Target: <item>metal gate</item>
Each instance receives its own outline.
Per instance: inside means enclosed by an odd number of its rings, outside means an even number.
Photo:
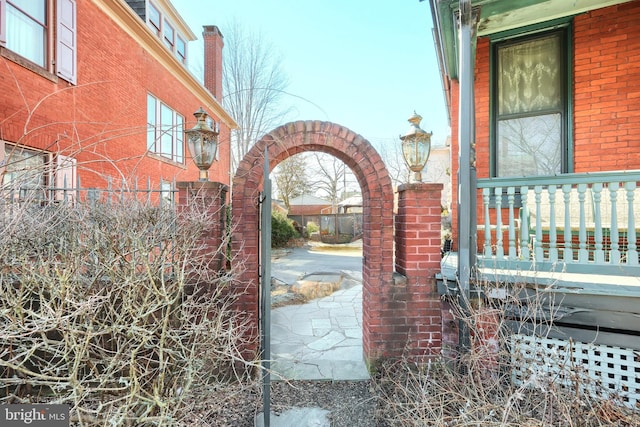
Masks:
[[[269,177],[269,162],[267,149],[265,147],[264,158],[264,184],[262,193],[260,194],[259,201],[261,209],[260,234],[260,260],[261,264],[260,273],[261,281],[260,310],[261,322],[260,320],[261,334],[261,358],[263,393],[263,405],[264,427],[270,427],[270,358],[271,360],[270,347],[271,302],[271,208],[272,204],[271,191],[271,181]]]

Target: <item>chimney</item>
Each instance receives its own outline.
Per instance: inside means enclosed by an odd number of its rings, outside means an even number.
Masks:
[[[222,72],[223,68],[222,59],[222,51],[224,44],[222,34],[217,26],[210,25],[208,26],[203,26],[204,56],[204,85],[219,102],[222,102]]]

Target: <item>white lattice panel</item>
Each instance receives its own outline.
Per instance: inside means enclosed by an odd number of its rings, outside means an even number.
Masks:
[[[583,390],[602,398],[618,397],[621,402],[632,408],[640,407],[640,352],[618,347],[585,343],[515,334],[512,338],[511,356],[512,360],[512,377],[515,384],[536,387],[545,387],[551,383],[566,387],[575,387],[576,379]]]

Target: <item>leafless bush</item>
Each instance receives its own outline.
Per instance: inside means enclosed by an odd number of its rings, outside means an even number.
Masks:
[[[70,405],[72,418],[78,425],[174,425],[193,417],[194,404],[229,383],[242,383],[246,371],[240,352],[245,324],[231,307],[236,295],[233,272],[222,273],[209,268],[212,254],[201,247],[201,230],[221,216],[195,208],[182,210],[177,214],[173,207],[141,203],[133,197],[110,203],[101,201],[48,204],[2,199],[0,213],[0,373],[0,403],[50,402]],[[224,241],[218,251],[227,247]]]
[[[523,366],[525,356],[514,347],[519,325],[527,325],[527,333],[544,337],[551,326],[559,308],[554,306],[553,301],[537,292],[525,293],[524,286],[512,285],[508,293],[503,286],[491,289],[488,284],[484,292],[501,297],[492,299],[490,303],[480,300],[451,303],[454,317],[461,320],[469,330],[470,348],[452,359],[444,357],[419,361],[406,359],[383,365],[373,383],[379,397],[378,418],[390,426],[640,426],[640,413],[624,407],[615,394],[593,393],[600,385],[575,363],[567,362],[567,354],[532,354],[537,362],[529,363],[526,374],[518,381],[514,381],[514,368]],[[508,321],[516,317],[520,322]],[[555,364],[555,368],[549,369],[549,364]]]

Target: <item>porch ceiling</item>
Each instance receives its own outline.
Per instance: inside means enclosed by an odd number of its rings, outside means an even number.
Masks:
[[[478,36],[486,36],[551,20],[579,14],[592,10],[628,2],[633,0],[519,0],[472,0],[472,6],[480,13],[478,25]],[[458,38],[456,32],[456,14],[459,9],[459,0],[429,0],[430,4],[435,31],[435,41],[444,69],[445,75],[452,79],[457,79],[458,73]]]

